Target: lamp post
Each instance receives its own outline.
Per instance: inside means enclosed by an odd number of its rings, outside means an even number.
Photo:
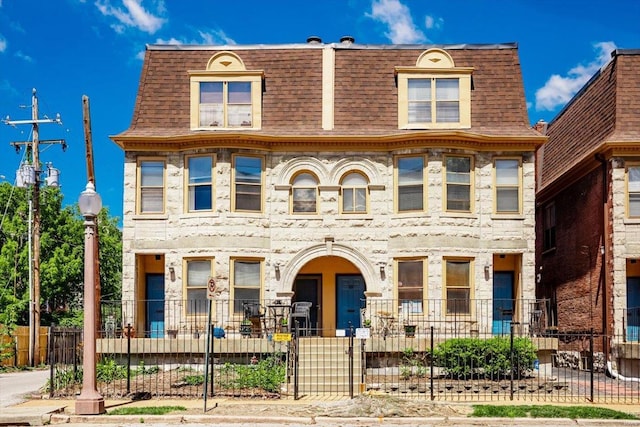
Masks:
[[[81,415],[97,415],[105,412],[104,399],[97,390],[96,383],[96,327],[95,323],[96,313],[95,290],[95,259],[98,255],[95,250],[94,242],[96,227],[95,219],[102,206],[101,197],[96,193],[94,183],[89,181],[84,191],[79,196],[79,209],[85,219],[84,262],[84,311],[83,350],[83,379],[82,390],[76,401],[75,413]]]

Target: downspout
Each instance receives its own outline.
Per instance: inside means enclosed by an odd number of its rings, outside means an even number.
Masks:
[[[601,277],[603,278],[602,297],[603,304],[602,305],[602,323],[603,345],[604,360],[608,362],[610,350],[609,346],[608,325],[608,284],[607,253],[609,248],[608,235],[609,214],[608,205],[608,163],[606,158],[600,153],[595,153],[595,159],[601,163],[602,171],[602,183],[603,225],[603,236],[602,241],[603,249],[601,252],[602,259],[601,266]]]

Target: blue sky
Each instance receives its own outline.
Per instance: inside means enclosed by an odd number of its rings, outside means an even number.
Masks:
[[[605,2],[565,0],[271,0],[232,0],[0,0],[0,117],[15,120],[29,120],[32,89],[37,89],[40,117],[61,115],[62,123],[40,125],[40,139],[65,139],[69,147],[64,153],[58,145],[42,146],[40,159],[61,170],[60,181],[66,204],[74,204],[87,183],[82,107],[82,95],[89,96],[97,190],[112,215],[122,218],[123,152],[108,138],[127,129],[130,123],[146,44],[255,44],[304,43],[309,35],[317,35],[326,43],[335,42],[347,34],[364,44],[421,43],[450,44],[518,43],[530,123],[543,119],[549,122],[595,72],[610,59],[611,49],[640,49],[640,0],[612,0]],[[12,127],[0,122],[0,181],[13,182],[24,151],[16,153],[10,142],[31,140],[30,125]]]

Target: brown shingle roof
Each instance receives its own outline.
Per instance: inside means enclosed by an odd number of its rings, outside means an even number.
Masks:
[[[550,139],[544,146],[541,168],[542,179],[541,190],[550,185],[555,181],[593,153],[603,150],[607,144],[612,144],[640,142],[640,62],[640,50],[620,50],[614,52],[614,59],[591,79],[548,126],[547,135]]]
[[[520,64],[516,45],[463,45],[441,46],[423,45],[373,46],[363,45],[335,46],[335,86],[334,129],[329,131],[322,130],[322,50],[330,45],[308,45],[196,47],[151,46],[147,48],[132,120],[130,128],[113,139],[133,137],[185,137],[204,132],[190,130],[189,70],[204,70],[211,56],[223,50],[231,50],[241,58],[248,70],[264,70],[264,84],[262,118],[262,129],[249,133],[258,136],[375,136],[411,134],[417,132],[398,129],[397,108],[397,90],[394,71],[395,66],[415,66],[418,56],[430,47],[441,47],[451,55],[457,67],[473,67],[472,126],[465,132],[493,136],[513,136],[526,137],[537,136],[528,122]],[[234,132],[217,130],[210,133],[217,135]]]

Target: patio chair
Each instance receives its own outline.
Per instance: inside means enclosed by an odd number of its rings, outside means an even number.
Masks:
[[[294,322],[298,319],[304,319],[304,327],[300,329],[304,331],[305,336],[309,335],[310,329],[311,328],[310,321],[310,310],[312,306],[312,302],[301,301],[299,302],[295,302],[292,304],[290,316],[291,318],[290,324],[293,329],[295,327]]]
[[[251,337],[261,337],[266,329],[264,324],[265,320],[265,315],[262,309],[262,306],[258,303],[248,303],[244,302],[243,305],[244,318],[251,321]]]

